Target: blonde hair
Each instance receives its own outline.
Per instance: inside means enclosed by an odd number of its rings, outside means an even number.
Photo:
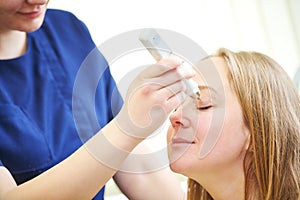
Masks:
[[[228,66],[228,79],[237,96],[242,109],[245,124],[247,125],[250,132],[250,145],[244,160],[245,190],[245,200],[293,200],[300,199],[300,98],[295,86],[284,70],[275,61],[269,57],[260,53],[254,52],[239,52],[235,53],[223,48],[214,56],[223,57]],[[205,189],[200,184],[190,178],[188,181],[188,199],[193,200],[208,200],[213,199]]]

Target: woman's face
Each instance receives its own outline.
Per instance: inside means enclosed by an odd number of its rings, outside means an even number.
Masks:
[[[49,0],[0,0],[0,32],[6,32],[11,30],[15,30],[27,32],[31,32],[37,30],[41,25],[43,21],[48,1]]]
[[[168,148],[171,169],[176,172],[197,180],[209,175],[225,169],[232,169],[233,171],[237,167],[242,169],[244,156],[249,143],[249,135],[248,130],[243,121],[243,115],[237,98],[227,79],[227,66],[222,57],[214,57],[200,62],[199,68],[204,78],[198,75],[193,79],[198,83],[201,92],[201,96],[200,100],[189,98],[170,115],[171,124],[168,131]],[[214,67],[215,71],[212,70]]]

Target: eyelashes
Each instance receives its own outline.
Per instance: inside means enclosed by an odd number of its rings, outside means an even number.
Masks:
[[[215,106],[213,103],[213,99],[210,97],[212,96],[204,95],[202,96],[200,97],[202,98],[198,98],[194,99],[194,105],[197,110],[202,111],[207,111],[211,109]],[[173,109],[172,113],[174,113],[178,111],[178,109],[183,105],[179,105],[179,106]]]
[[[195,101],[196,107],[199,110],[203,111],[208,110],[213,107],[212,100],[212,99],[206,96],[201,97],[203,98],[198,99]]]
[[[213,107],[211,106],[213,105],[209,105],[207,106],[197,106],[198,111],[199,110],[203,110],[201,111],[205,110],[208,110]]]

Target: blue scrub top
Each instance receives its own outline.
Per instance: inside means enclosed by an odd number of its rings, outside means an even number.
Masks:
[[[0,60],[0,164],[6,167],[12,174],[18,184],[31,179],[60,162],[71,154],[82,145],[83,141],[79,136],[74,122],[72,110],[72,99],[74,82],[78,71],[84,60],[95,47],[90,35],[85,25],[70,13],[64,11],[48,9],[42,27],[37,31],[28,34],[28,45],[27,52],[22,56],[14,59]],[[116,85],[111,75],[106,61],[99,51],[94,51],[93,61],[89,62],[91,77],[96,69],[104,71],[98,83],[95,98],[95,107],[100,127],[105,126],[121,108],[122,102],[121,96],[117,93],[112,97]],[[86,134],[90,137],[99,130],[98,126],[87,124],[85,129],[90,131]],[[100,192],[94,199],[103,199],[104,187]],[[85,100],[78,109],[86,113],[85,107],[91,105],[84,105]],[[88,77],[85,81],[89,81]]]

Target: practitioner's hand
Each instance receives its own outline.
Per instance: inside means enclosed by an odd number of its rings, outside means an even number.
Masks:
[[[167,58],[161,60],[157,63],[146,68],[136,77],[129,87],[125,100],[124,105],[115,120],[120,129],[128,135],[139,138],[145,138],[162,125],[170,112],[185,100],[186,96],[185,91],[186,87],[184,83],[183,79],[190,78],[195,75],[195,72],[189,68],[185,68],[181,67],[182,61],[175,58]]]

